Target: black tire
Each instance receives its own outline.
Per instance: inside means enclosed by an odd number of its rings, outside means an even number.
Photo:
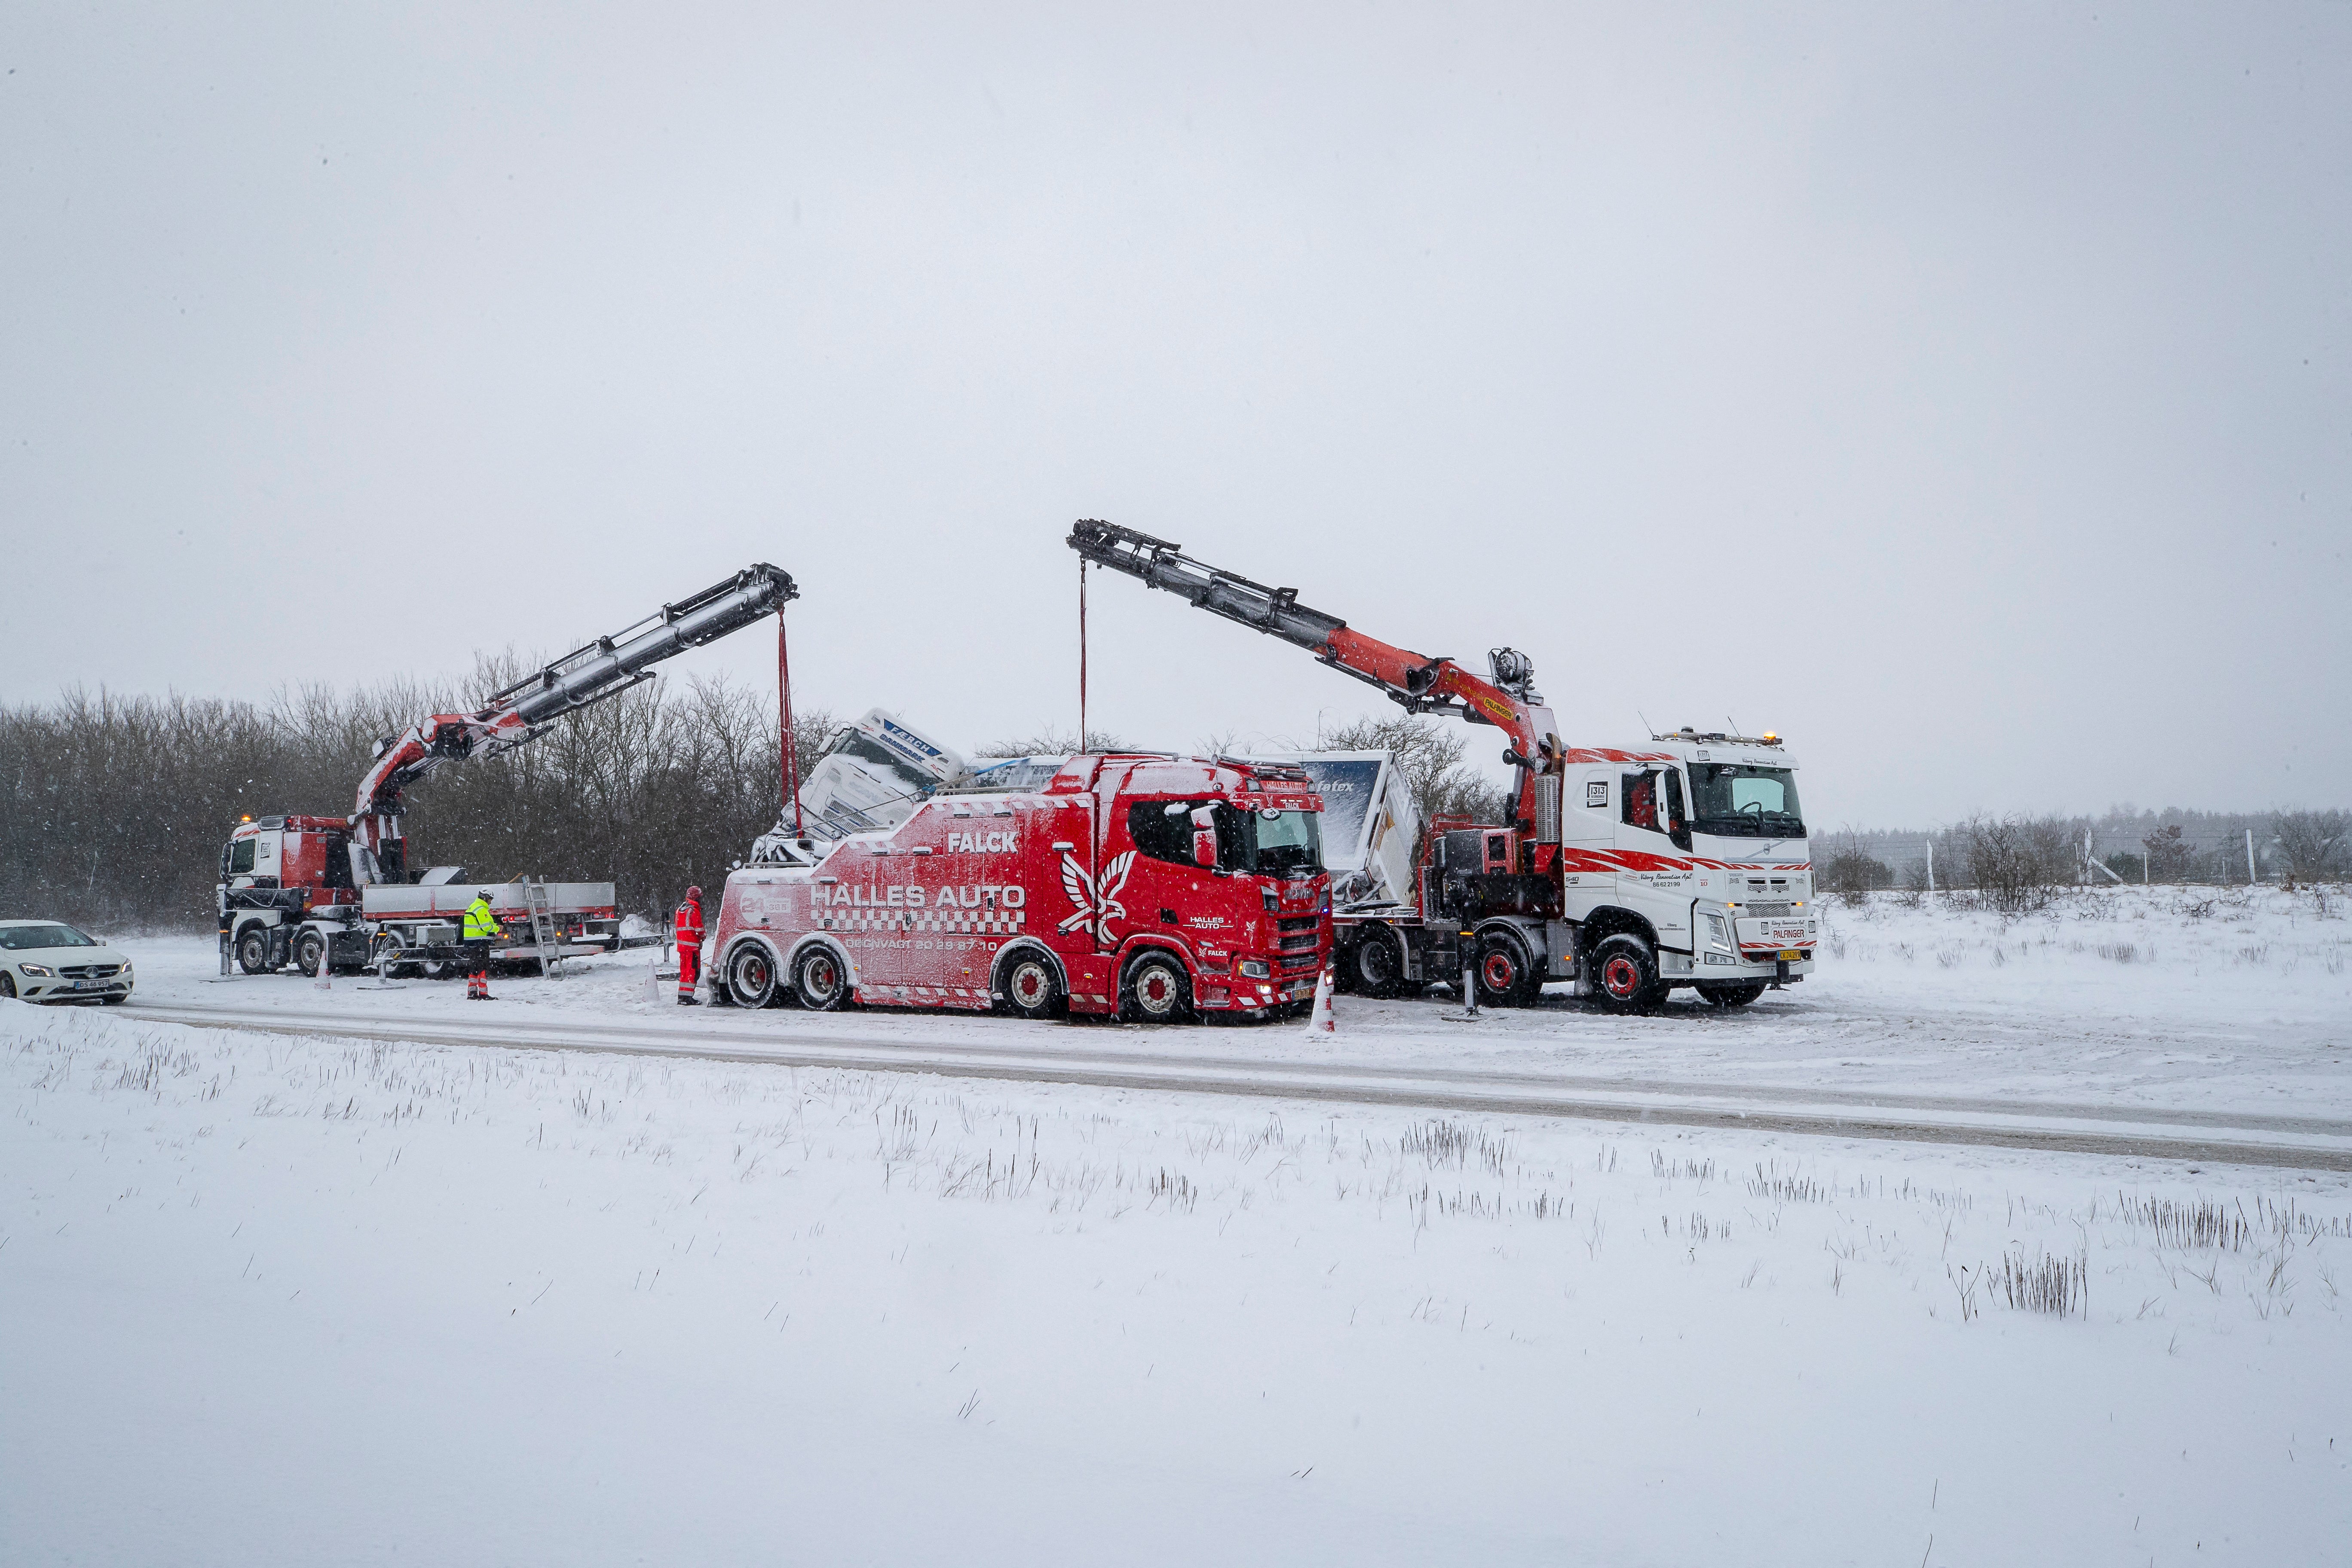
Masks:
[[[268,960],[272,944],[268,929],[257,922],[246,926],[236,934],[234,950],[239,967],[245,974],[253,975],[267,973],[269,967]]]
[[[1759,999],[1768,988],[1764,982],[1744,982],[1740,983],[1700,983],[1696,987],[1702,998],[1715,1006],[1727,1008],[1746,1006]]]
[[[121,994],[110,994],[100,997],[101,1005],[119,1005],[130,1000],[130,994],[126,992]]]
[[[1524,944],[1517,937],[1503,931],[1489,931],[1481,940],[1476,977],[1482,1005],[1523,1006],[1530,1005],[1540,991],[1541,976],[1535,972]]]
[[[1148,1024],[1168,1024],[1184,1021],[1192,1013],[1191,984],[1181,963],[1167,952],[1155,950],[1147,952],[1129,963],[1121,978],[1118,1017],[1123,1021]]]
[[[10,1000],[16,998],[16,991],[13,976],[0,972],[0,1000]]]
[[[840,956],[830,948],[819,945],[805,949],[793,963],[793,995],[803,1010],[819,1011],[839,1010],[847,1003],[850,988],[847,973]]]
[[[1653,1012],[1664,1000],[1665,988],[1660,984],[1655,958],[1647,942],[1629,934],[1610,937],[1598,945],[1587,961],[1592,965],[1592,992],[1597,1000],[1612,1011],[1627,1014]]]
[[[1349,990],[1370,997],[1385,998],[1400,994],[1404,988],[1402,951],[1397,937],[1385,928],[1375,927],[1364,930],[1348,951],[1340,972]]]
[[[1051,962],[1038,950],[1024,948],[1012,954],[1003,966],[1000,989],[1009,1010],[1024,1018],[1041,1021],[1059,1016],[1066,1002],[1061,981]]]
[[[314,931],[304,931],[296,938],[294,945],[295,966],[306,976],[316,977],[326,962],[327,942],[324,937]]]
[[[735,1005],[748,1008],[763,1008],[776,1005],[780,991],[778,967],[772,953],[761,943],[752,940],[739,946],[727,963],[725,985],[719,990],[731,997]]]

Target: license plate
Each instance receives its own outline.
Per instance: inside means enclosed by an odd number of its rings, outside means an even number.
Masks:
[[[1792,962],[1801,961],[1806,956],[1801,950],[1783,950],[1778,954],[1781,960]]]
[[[109,983],[104,981],[89,980],[72,982],[71,989],[79,991],[105,989]]]

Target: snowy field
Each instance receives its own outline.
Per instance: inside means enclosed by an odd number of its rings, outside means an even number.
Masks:
[[[194,1029],[126,1009],[45,1011],[0,1003],[0,1561],[11,1563],[2084,1563],[2340,1562],[2352,1537],[2352,1183],[2326,1174],[1087,1089]],[[1336,1043],[1283,1029],[1063,1029],[1095,1047],[1458,1060],[1804,1086],[1870,1084],[2133,1102],[2345,1112],[2345,906],[2270,892],[2205,910],[2159,889],[2009,924],[1943,909],[1837,908],[1821,977],[1741,1015],[1613,1020],[1566,1003],[1450,1032],[1413,1004],[1343,1002]],[[647,999],[641,953],[556,983],[515,978],[468,1014],[458,985],[207,979],[207,942],[134,942],[142,995],[400,1016],[610,1015],[687,1029],[831,1026],[919,1038],[1024,1030],[1004,1019],[687,1012]]]

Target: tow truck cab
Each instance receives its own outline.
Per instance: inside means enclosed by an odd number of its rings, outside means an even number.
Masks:
[[[1563,915],[1580,926],[1580,949],[1591,954],[1606,937],[1629,933],[1653,948],[1658,989],[1688,984],[1721,1000],[1749,1000],[1764,987],[1799,982],[1811,973],[1820,932],[1807,834],[1797,790],[1797,764],[1772,734],[1753,738],[1685,730],[1660,736],[1640,749],[1578,749],[1567,754],[1561,815]],[[1588,973],[1579,979],[1583,992],[1601,978]]]

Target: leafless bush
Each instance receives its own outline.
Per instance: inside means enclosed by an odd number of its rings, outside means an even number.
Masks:
[[[2004,914],[2023,914],[2047,907],[2055,889],[2076,880],[2076,856],[2069,826],[2054,818],[2031,819],[2012,816],[1997,820],[1974,818],[1961,829],[1969,879],[1986,906]]]
[[[1894,888],[1895,874],[1888,865],[1859,850],[1850,848],[1838,850],[1827,859],[1817,875],[1817,886],[1829,892],[1851,895]]]
[[[2279,814],[2273,824],[2278,846],[2293,878],[2306,881],[2321,879],[2338,870],[2348,841],[2352,841],[2352,815],[2341,810],[2313,811],[2300,810]]]

